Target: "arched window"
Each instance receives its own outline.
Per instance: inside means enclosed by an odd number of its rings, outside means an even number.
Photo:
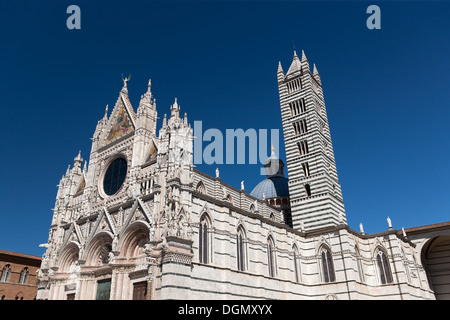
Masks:
[[[245,239],[246,239],[244,230],[242,226],[240,226],[237,231],[236,239],[237,245],[237,267],[239,271],[243,271],[246,270],[246,256]]]
[[[29,271],[28,272],[28,267],[26,267],[21,271],[19,281],[20,284],[26,284],[28,279]]]
[[[203,214],[200,220],[199,229],[199,262],[201,263],[208,264],[210,261],[209,251],[210,249],[210,239],[208,230],[210,225],[209,219],[208,219],[206,214]]]
[[[255,212],[255,205],[253,204],[251,204],[249,210],[252,214],[253,213]]]
[[[300,282],[301,280],[301,271],[300,264],[298,248],[295,244],[293,248],[294,256],[294,264],[295,280],[296,282]]]
[[[206,189],[202,181],[201,181],[197,184],[196,191],[201,194],[205,194],[206,193]]]
[[[334,282],[335,280],[335,274],[332,256],[330,251],[327,247],[323,247],[321,251],[321,258],[322,270],[323,278],[324,282]]]
[[[8,282],[10,277],[11,271],[10,265],[8,263],[7,266],[6,264],[2,270],[0,277],[0,281],[3,282]]]
[[[267,245],[268,263],[268,269],[269,275],[270,277],[274,277],[276,274],[276,259],[275,248],[275,244],[271,236],[270,238],[270,235],[267,241]]]
[[[378,269],[379,274],[381,283],[383,284],[392,283],[393,281],[391,272],[389,264],[386,253],[380,248],[378,248],[376,255],[376,262]]]

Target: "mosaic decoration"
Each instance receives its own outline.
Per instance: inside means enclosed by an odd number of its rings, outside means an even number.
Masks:
[[[86,183],[85,182],[84,175],[83,175],[77,190],[75,195],[81,194],[84,191]]]
[[[152,145],[149,152],[148,156],[146,158],[145,162],[149,162],[155,160],[156,160],[157,153],[157,149],[155,144],[156,143],[152,142]]]
[[[131,131],[132,131],[132,124],[124,108],[121,106],[116,116],[115,122],[112,127],[105,141],[105,145],[106,144],[114,140]]]

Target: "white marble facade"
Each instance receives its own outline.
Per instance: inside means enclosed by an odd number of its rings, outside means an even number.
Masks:
[[[79,153],[60,181],[46,251],[39,274],[38,299],[62,300],[67,299],[85,300],[98,299],[404,299],[435,299],[434,294],[421,261],[419,247],[400,231],[389,228],[381,233],[369,235],[354,231],[347,226],[328,128],[324,136],[318,128],[309,145],[316,145],[325,136],[331,152],[326,157],[320,148],[321,158],[309,168],[316,170],[306,181],[318,181],[330,194],[320,198],[333,209],[327,219],[333,223],[302,228],[302,212],[306,212],[306,225],[313,214],[304,208],[296,209],[300,203],[313,201],[296,191],[296,183],[291,181],[289,187],[296,202],[292,212],[294,228],[287,227],[280,208],[269,205],[267,199],[254,198],[242,188],[237,189],[223,182],[218,171],[214,178],[193,168],[193,132],[186,115],[180,116],[181,109],[176,98],[157,135],[156,125],[157,111],[150,83],[135,113],[128,98],[127,78],[124,85],[109,118],[107,110],[95,129],[88,165]],[[301,180],[301,166],[295,165],[295,157],[287,156],[289,175]],[[294,55],[293,68],[300,67],[299,75],[313,77],[316,85],[321,85],[316,68],[313,76],[308,70],[301,71],[301,63]],[[289,101],[279,89],[285,128]],[[110,180],[107,172],[117,164],[116,176],[123,174],[123,182]],[[315,128],[312,118],[308,118],[308,128]]]

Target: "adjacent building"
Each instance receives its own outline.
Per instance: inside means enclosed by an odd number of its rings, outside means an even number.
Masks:
[[[0,249],[0,300],[32,300],[36,299],[37,291],[37,277],[42,258],[37,256],[26,254],[3,250]]]

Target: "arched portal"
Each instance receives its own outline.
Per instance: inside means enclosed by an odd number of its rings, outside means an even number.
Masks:
[[[430,286],[434,292],[437,300],[450,300],[450,235],[445,235],[432,238],[423,246],[421,254],[422,262],[426,272]]]

